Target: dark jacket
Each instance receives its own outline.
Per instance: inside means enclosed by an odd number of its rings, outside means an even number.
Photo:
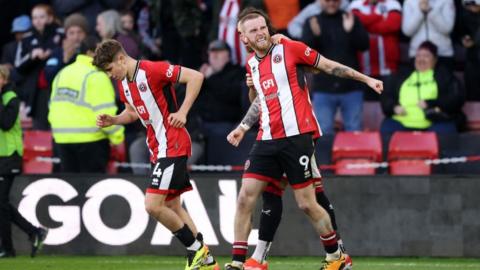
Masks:
[[[369,50],[369,37],[367,32],[357,17],[355,17],[355,22],[353,28],[349,34],[343,29],[343,11],[339,11],[338,13],[331,15],[324,13],[315,16],[319,23],[321,30],[320,36],[315,36],[310,28],[309,19],[305,23],[303,28],[302,41],[312,48],[318,51],[322,56],[358,70],[359,66],[357,58],[357,52]],[[349,79],[344,79],[323,73],[313,76],[312,86],[311,90],[316,91],[335,93],[344,93],[349,91],[361,89],[361,85],[356,81]]]
[[[2,97],[7,91],[1,89],[0,96],[0,129],[6,131],[11,129],[14,125],[16,121],[19,114],[20,102],[19,98],[14,98],[10,100],[10,102],[3,106]],[[22,159],[20,155],[16,152],[12,155],[7,157],[0,157],[0,175],[7,175],[13,173],[11,171],[20,170],[22,165]],[[11,88],[8,84],[3,89],[9,89]]]
[[[464,119],[462,108],[465,101],[465,92],[462,86],[454,74],[445,67],[438,64],[434,71],[434,78],[438,87],[438,98],[435,100],[425,100],[429,108],[439,107],[444,112],[451,116],[454,121],[460,126],[461,126]],[[404,71],[400,71],[395,75],[390,76],[387,80],[384,81],[384,91],[381,96],[381,101],[382,109],[386,117],[391,117],[394,113],[394,107],[399,104],[399,95],[400,89],[404,81],[411,75],[414,70],[412,68]]]
[[[243,85],[245,85],[245,71],[239,66],[227,63],[223,70],[205,79],[196,104],[198,114],[201,116],[202,120],[210,122],[230,122],[235,123],[240,121],[244,111],[242,108],[242,95]]]
[[[24,76],[24,80],[21,84],[17,86],[20,92],[20,96],[24,97],[26,102],[27,106],[32,108],[31,112],[32,117],[35,110],[33,108],[36,104],[37,92],[39,77],[45,65],[46,60],[34,59],[31,58],[31,53],[33,49],[40,48],[53,51],[60,46],[63,35],[63,29],[58,27],[57,25],[47,25],[43,34],[38,33],[34,30],[28,34],[21,40],[21,44],[19,50],[21,50],[20,54],[16,54],[15,67],[20,74]],[[41,85],[44,87],[48,89],[48,85]],[[43,75],[44,83],[46,79]]]

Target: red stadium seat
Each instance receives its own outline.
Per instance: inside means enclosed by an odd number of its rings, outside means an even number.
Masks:
[[[111,146],[110,152],[110,156],[109,161],[107,165],[107,173],[110,174],[114,174],[118,173],[118,169],[115,165],[116,162],[126,162],[126,146],[124,142],[120,144],[115,146]]]
[[[51,162],[38,161],[37,158],[40,157],[52,157],[52,137],[51,132],[47,131],[39,131],[34,130],[30,131],[24,131],[24,136],[23,141],[24,145],[23,168],[23,173],[28,174],[40,174],[51,173],[53,167]]]
[[[335,137],[332,152],[332,159],[336,166],[335,173],[339,175],[356,175],[375,174],[375,168],[349,168],[347,164],[353,164],[377,162],[382,161],[382,145],[380,135],[378,132],[339,132]]]
[[[468,130],[473,131],[480,131],[480,102],[468,102],[464,104],[463,110],[467,117],[467,126]]]
[[[390,174],[395,175],[430,175],[431,173],[431,166],[425,163],[425,160],[421,159],[401,159],[403,160],[398,160],[390,162]]]
[[[435,159],[439,157],[439,153],[438,140],[436,134],[433,132],[396,132],[392,137],[389,144],[388,159],[390,163],[390,174],[395,175],[427,175],[431,174],[431,165],[425,164],[425,159]]]

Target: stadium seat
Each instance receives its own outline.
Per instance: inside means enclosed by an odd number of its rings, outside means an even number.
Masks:
[[[433,132],[396,132],[392,137],[389,144],[388,159],[390,166],[390,174],[395,175],[427,175],[431,174],[431,166],[425,163],[425,159],[434,159],[438,158],[439,154],[438,140],[436,134]]]
[[[340,175],[370,175],[375,174],[375,168],[349,168],[347,164],[355,164],[375,162],[380,162],[382,159],[382,145],[380,135],[378,132],[338,132],[335,138],[332,149],[332,160],[336,167],[335,174]]]
[[[471,131],[480,131],[480,102],[468,102],[464,104],[463,110],[467,117],[467,129]]]
[[[126,146],[124,141],[120,144],[115,146],[111,146],[110,151],[110,155],[109,160],[107,166],[107,173],[110,174],[114,174],[118,173],[118,168],[115,163],[118,162],[125,162],[127,161],[126,156]]]
[[[51,162],[46,162],[37,160],[38,157],[52,157],[52,136],[50,131],[42,131],[32,130],[30,131],[24,131],[24,136],[23,141],[24,145],[23,166],[23,173],[28,174],[44,174],[51,173],[53,167]]]

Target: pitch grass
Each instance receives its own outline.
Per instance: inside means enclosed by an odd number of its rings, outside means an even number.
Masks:
[[[180,257],[138,256],[46,256],[40,256],[34,259],[22,256],[12,259],[0,259],[0,270],[169,270],[184,269],[185,258]],[[480,259],[469,259],[457,258],[453,259],[433,258],[354,258],[354,270],[446,270],[475,270],[480,269]],[[270,270],[294,270],[305,269],[318,270],[320,265],[319,258],[307,257],[274,257],[270,259]],[[230,258],[226,257],[220,257],[218,261],[223,265]]]

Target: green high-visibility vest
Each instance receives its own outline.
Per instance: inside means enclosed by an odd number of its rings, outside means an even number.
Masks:
[[[433,124],[426,117],[423,109],[418,106],[418,102],[421,100],[433,100],[438,98],[438,87],[434,77],[434,70],[428,70],[423,72],[415,71],[405,80],[401,86],[399,94],[399,104],[406,109],[406,115],[394,115],[392,118],[400,122],[404,127],[415,129],[424,129],[428,128]]]
[[[104,114],[115,115],[117,111],[113,86],[107,75],[92,65],[92,57],[85,55],[78,55],[75,62],[62,69],[56,76],[52,84],[52,91],[50,101],[48,118],[52,128],[53,137],[56,143],[89,143],[104,139],[109,139],[112,144],[118,144],[124,141],[124,128],[121,126],[113,126],[106,128],[100,128],[96,126],[96,119],[99,114]]]
[[[22,132],[20,122],[20,117],[18,113],[14,126],[8,130],[4,130],[0,129],[0,157],[8,157],[12,155],[16,152],[21,156],[23,155],[23,149]],[[5,107],[13,98],[16,98],[16,94],[12,91],[7,91],[2,95],[2,99],[1,101]]]

